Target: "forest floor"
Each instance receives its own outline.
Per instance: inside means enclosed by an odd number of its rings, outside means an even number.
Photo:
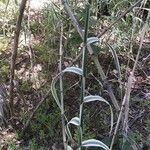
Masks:
[[[142,49],[141,56],[139,60],[139,66],[135,74],[135,80],[132,88],[130,108],[129,121],[130,128],[134,134],[136,141],[141,144],[142,148],[150,142],[150,84],[150,54],[149,56],[150,48],[150,43],[145,43]],[[26,112],[30,116],[39,102],[40,102],[41,95],[45,94],[45,90],[43,93],[42,89],[47,83],[48,79],[47,79],[40,75],[42,68],[42,64],[34,64],[34,72],[31,72],[29,65],[29,56],[23,52],[18,55],[17,61],[16,78],[16,87],[15,106],[14,104],[15,110],[16,122],[15,122],[17,130],[21,132],[24,127],[25,122],[20,116],[20,112]],[[0,149],[3,150],[10,148],[10,149],[14,147],[13,143],[17,149],[24,143],[22,139],[18,139],[16,132],[12,127],[10,123],[4,128],[3,126],[0,130]],[[9,46],[6,49],[1,52],[0,57],[3,61],[2,67],[7,67],[11,55]],[[30,80],[30,86],[25,84],[25,91],[22,91],[19,89],[21,82],[28,80],[33,73],[35,81]],[[9,87],[9,76],[3,76],[3,83],[5,87],[7,91]],[[103,59],[102,64],[105,64],[105,67],[108,68],[109,62],[111,56],[107,55],[107,59]],[[73,100],[67,100],[68,106],[73,104],[75,110],[77,109],[77,105],[73,103]],[[108,77],[111,84],[115,78],[111,73]],[[77,97],[75,90],[68,94],[72,97]],[[120,60],[121,58],[122,63],[125,63],[127,58],[120,55]],[[93,130],[97,128],[98,124],[93,123],[91,126]],[[93,84],[93,80],[88,79],[88,85]],[[93,107],[94,111],[98,111],[96,112],[102,111],[100,107],[96,109]],[[95,120],[100,116],[96,116],[91,119],[91,122]],[[131,69],[130,67],[129,67],[126,73],[127,77]],[[100,61],[102,56],[102,58],[106,57],[106,53],[100,56]],[[132,60],[129,66],[132,67],[133,63]],[[23,146],[23,149],[28,149],[29,147]],[[57,71],[57,63],[55,68]],[[73,80],[69,82],[74,82]],[[99,131],[96,132],[99,134]],[[7,69],[3,71],[7,71]],[[136,54],[136,47],[135,52]],[[51,75],[54,76],[55,74]],[[73,110],[70,111],[73,112]],[[31,78],[32,80],[32,75]]]
[[[10,113],[8,105],[9,101],[10,64],[11,60],[13,40],[12,33],[7,37],[0,36],[0,150],[39,150],[37,149],[51,150],[53,144],[62,141],[61,120],[60,111],[55,102],[50,91],[51,80],[58,74],[58,44],[60,34],[57,32],[54,38],[54,44],[52,44],[52,49],[48,44],[48,40],[51,41],[51,33],[49,29],[51,25],[46,19],[40,20],[41,14],[36,12],[35,13],[32,22],[32,29],[35,35],[31,39],[31,47],[28,47],[22,37],[24,37],[24,32],[21,33],[16,63],[14,85],[15,85],[14,92],[14,116],[10,118]],[[150,36],[144,39],[140,56],[137,67],[135,72],[134,81],[132,84],[132,88],[130,100],[129,121],[129,137],[139,148],[139,150],[150,150]],[[121,71],[123,75],[122,82],[122,91],[120,92],[117,76],[117,71],[113,62],[112,53],[108,50],[98,53],[98,58],[107,76],[108,81],[112,88],[120,106],[124,95],[128,78],[132,70],[139,47],[139,42],[135,42],[131,56],[128,52],[123,50],[117,54],[121,65]],[[107,106],[96,103],[91,106],[87,106],[85,112],[89,107],[91,112],[87,112],[87,114],[85,122],[88,124],[86,137],[89,138],[103,139],[107,141],[104,137],[109,137],[110,122],[108,121],[110,118],[110,113]],[[67,74],[64,78],[65,83],[63,88],[66,90],[64,95],[65,99],[65,112],[69,119],[70,119],[79,112],[79,102],[80,90],[81,88],[77,77]],[[95,95],[99,94],[112,104],[108,95],[108,91],[104,87],[97,83],[99,76],[90,56],[88,58],[87,66],[88,70],[86,82],[86,94],[91,94]],[[70,36],[75,36],[72,41],[73,47],[68,53],[74,56],[74,47],[82,48],[77,36],[71,31],[65,31],[64,35],[69,34],[73,34]],[[71,64],[73,59],[69,57],[70,58],[65,57],[63,63],[63,69]],[[123,136],[119,134],[116,144],[120,144],[122,139],[119,137]],[[47,22],[39,25],[39,20]],[[118,116],[114,113],[114,118],[116,122]],[[74,136],[75,138],[79,135],[74,131]],[[117,145],[114,150],[120,150]],[[68,39],[65,40],[69,43]],[[115,108],[112,109],[116,112]],[[128,150],[132,149],[124,149]]]

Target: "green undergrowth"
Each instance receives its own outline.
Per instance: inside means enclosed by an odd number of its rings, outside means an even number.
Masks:
[[[30,27],[33,37],[33,43],[32,48],[34,52],[34,56],[33,63],[42,66],[42,70],[38,72],[46,82],[45,85],[50,85],[53,78],[58,72],[59,57],[60,31],[60,19],[63,24],[63,36],[62,41],[64,58],[62,61],[62,69],[65,69],[70,62],[73,62],[77,55],[82,52],[85,45],[77,32],[74,28],[70,19],[64,11],[60,12],[58,5],[48,5],[34,16],[30,21]],[[138,48],[133,49],[133,55],[128,66],[128,56],[131,39],[131,34],[133,30],[132,21],[135,19],[140,20],[135,30],[134,36],[132,40],[136,42],[136,36],[139,31],[141,23],[145,23],[132,11],[124,17],[115,25],[96,43],[92,43],[91,46],[101,65],[111,86],[119,104],[121,104],[125,91],[128,76],[126,72],[127,68],[132,69],[134,63],[134,59],[137,53]],[[31,113],[30,108],[34,111],[40,100],[38,99],[44,96],[43,92],[51,88],[43,86],[40,90],[33,89],[32,84],[29,80],[18,79],[16,74],[16,80],[18,80],[18,84],[16,92],[23,94],[25,100],[29,109],[25,110],[24,108],[16,108],[20,120],[23,125],[16,131],[20,138],[24,139],[24,144],[19,147],[27,146],[29,150],[44,149],[47,147],[51,147],[55,143],[62,143],[61,119],[60,110],[51,96],[40,106],[30,123],[29,128],[23,137],[21,134],[22,126],[25,124]],[[135,122],[129,136],[130,139],[125,140],[120,130],[118,134],[114,145],[114,149],[119,150],[132,150],[133,143],[139,144],[140,142],[150,146],[150,136],[144,133],[150,133],[150,120],[148,117],[149,107],[148,109],[149,102],[145,99],[137,96],[131,97],[130,109],[131,111],[130,117],[135,118],[135,116],[144,110],[147,112],[142,118]],[[84,106],[83,116],[84,120],[83,125],[83,139],[97,139],[110,146],[112,136],[109,136],[110,122],[110,113],[108,105],[102,104],[98,105],[98,103],[90,105]],[[107,4],[101,3],[99,11],[96,1],[92,1],[91,8],[91,15],[89,19],[89,33],[87,38],[91,37],[95,37],[117,19],[117,18],[124,9],[129,7],[131,0],[128,2],[118,0],[114,2],[109,0],[107,13],[103,7]],[[66,124],[71,118],[79,115],[79,107],[81,92],[81,77],[77,77],[69,73],[63,76],[64,100],[65,107],[64,111],[67,118]],[[90,95],[99,95],[105,99],[113,107],[113,106],[107,91],[98,73],[93,61],[93,54],[91,57],[87,51],[87,57],[85,60],[85,74],[86,78],[85,91],[85,96]],[[9,41],[9,37],[13,32],[16,19],[16,14],[13,15],[4,30],[6,31],[4,34],[2,29],[0,29],[0,56],[0,82],[5,82],[9,80],[10,66],[10,56],[4,55],[7,51],[7,46]],[[70,5],[75,13],[75,15],[79,22],[81,28],[84,29],[85,25],[86,13],[85,4],[82,6],[76,6],[75,1],[71,1]],[[123,88],[121,91],[118,79],[118,71],[116,67],[116,63],[110,50],[106,43],[110,44],[113,50],[116,54],[120,63],[120,69],[122,76],[122,83]],[[30,59],[28,56],[28,49],[23,47],[18,52],[18,58],[22,52],[27,53],[27,59],[25,71],[30,71]],[[73,138],[78,143],[79,135],[79,130],[75,127],[71,127]],[[81,67],[82,63],[82,56],[74,64],[75,67]],[[59,86],[60,81],[58,81],[56,85],[56,90],[59,98],[61,97]],[[10,143],[7,150],[13,150],[17,149],[15,144]],[[140,58],[139,65],[148,55],[147,49],[143,57]],[[113,127],[115,127],[118,116],[113,108],[115,123]],[[95,150],[103,150],[99,148],[91,148]],[[138,121],[140,120],[143,124],[138,125]],[[148,74],[147,67],[144,73]],[[21,33],[24,29],[24,26],[22,26]],[[100,16],[96,15],[100,12]],[[148,64],[147,60],[144,64]],[[25,107],[21,105],[17,107]],[[24,24],[26,20],[24,17]]]
[[[42,44],[40,43],[39,45],[35,45],[33,48],[35,51],[36,58],[36,62],[34,63],[39,63],[43,64],[46,68],[47,70],[48,68],[48,66],[54,64],[58,63],[57,62],[57,60],[58,58],[56,49],[55,49],[49,45],[45,44],[47,43]]]
[[[59,110],[56,105],[56,104],[52,102],[52,100],[48,98],[42,105],[39,109],[35,114],[33,118],[30,123],[30,125],[23,137],[22,137],[21,132],[21,131],[19,128],[17,131],[19,138],[23,138],[25,142],[26,143],[19,146],[21,147],[25,147],[23,146],[28,145],[29,148],[30,146],[29,150],[36,149],[40,147],[52,147],[50,146],[54,143],[52,142],[58,141],[60,140],[59,136],[61,135],[60,126],[61,122],[60,121],[60,117]],[[26,121],[28,118],[29,117],[28,114],[22,111],[20,113],[20,119],[22,123],[26,123]]]

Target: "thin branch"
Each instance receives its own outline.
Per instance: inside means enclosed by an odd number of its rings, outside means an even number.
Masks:
[[[22,0],[20,6],[19,11],[19,15],[17,20],[16,29],[14,33],[15,34],[14,37],[14,44],[12,50],[11,62],[10,71],[10,90],[9,88],[10,99],[9,104],[11,116],[12,117],[14,112],[13,107],[14,103],[13,105],[13,100],[14,84],[13,82],[14,78],[14,74],[15,66],[17,55],[18,44],[19,38],[21,27],[22,20],[26,4],[27,0]]]
[[[60,22],[61,26],[60,27],[60,41],[59,56],[60,54],[59,61],[59,66],[60,78],[59,76],[60,86],[59,84],[60,88],[60,92],[61,106],[61,114],[62,130],[63,140],[64,150],[67,150],[66,139],[65,125],[65,121],[64,108],[64,93],[63,84],[62,69],[63,53],[64,53],[63,48],[63,24],[61,20]]]

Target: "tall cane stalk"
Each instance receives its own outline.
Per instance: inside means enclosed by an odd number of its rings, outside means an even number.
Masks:
[[[63,46],[62,42],[63,38],[63,24],[61,21],[60,32],[60,41],[59,56],[60,54],[59,61],[59,66],[60,78],[59,76],[60,84],[60,94],[61,108],[61,116],[62,126],[62,130],[63,140],[64,150],[67,150],[66,140],[65,125],[65,121],[64,106],[64,97],[63,88],[62,73],[61,75],[62,71],[62,67],[63,53]]]
[[[80,134],[79,145],[81,146],[83,134],[83,100],[85,96],[85,87],[86,71],[86,67],[85,69],[87,54],[87,44],[88,32],[89,24],[90,12],[90,8],[91,0],[89,0],[86,7],[86,15],[85,26],[84,37],[83,41],[84,39],[84,45],[82,55],[82,67],[83,73],[81,85],[81,94],[80,109],[80,122],[81,120],[80,125],[80,132],[79,136]]]

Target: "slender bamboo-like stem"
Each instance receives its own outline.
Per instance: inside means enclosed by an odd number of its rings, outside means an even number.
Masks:
[[[61,109],[61,114],[62,128],[63,142],[64,150],[67,150],[66,134],[65,129],[65,121],[64,106],[64,95],[63,84],[62,69],[63,53],[63,24],[61,20],[60,22],[61,26],[60,27],[60,41],[59,56],[60,54],[59,61],[59,66],[60,78],[59,76],[60,84],[60,93]],[[60,15],[61,13],[61,8],[60,10]],[[60,1],[60,6],[61,4],[61,0]]]
[[[127,113],[128,115],[129,102],[129,98],[131,97],[128,97],[128,101],[125,102],[124,114],[124,118],[122,119],[123,121],[123,135],[126,135],[127,128],[128,124],[127,119],[128,121],[127,117],[128,119],[127,115],[128,117]],[[133,23],[134,22],[132,31],[131,36],[130,51],[129,49],[128,56],[131,56],[129,55],[134,54],[132,53],[133,41],[134,35],[136,27],[138,22],[136,20],[135,22],[133,17]],[[128,67],[130,62],[130,58],[128,58],[127,67]],[[132,91],[127,92],[130,93]],[[131,94],[127,94],[129,95]]]
[[[63,44],[62,46],[63,42],[62,44],[63,36],[63,24],[61,21],[60,34],[60,41],[59,56],[60,54],[59,61],[59,66],[60,78],[59,76],[60,84],[60,92],[61,106],[61,114],[62,128],[63,140],[64,150],[67,150],[66,139],[65,126],[65,122],[64,107],[64,97],[63,88],[62,73],[61,75],[62,70],[62,66],[63,52]]]
[[[80,136],[79,143],[79,147],[81,147],[80,149],[82,149],[81,145],[82,144],[83,128],[83,101],[85,94],[85,84],[86,74],[86,70],[85,65],[86,65],[87,49],[87,45],[86,47],[87,43],[88,33],[89,24],[90,12],[90,8],[91,0],[89,0],[89,1],[86,8],[86,16],[85,25],[84,40],[84,45],[82,53],[82,67],[83,73],[81,87],[81,94],[80,109],[80,122],[81,120],[80,125]]]
[[[121,108],[118,118],[116,126],[114,131],[112,140],[110,148],[110,150],[112,150],[115,139],[119,126],[122,116],[125,106],[125,104],[127,100],[129,97],[128,96],[130,92],[130,89],[128,89],[129,88],[131,88],[129,86],[133,85],[132,84],[132,79],[133,79],[131,75],[128,80],[127,87],[128,85],[128,87],[125,94],[125,96],[124,96]]]

